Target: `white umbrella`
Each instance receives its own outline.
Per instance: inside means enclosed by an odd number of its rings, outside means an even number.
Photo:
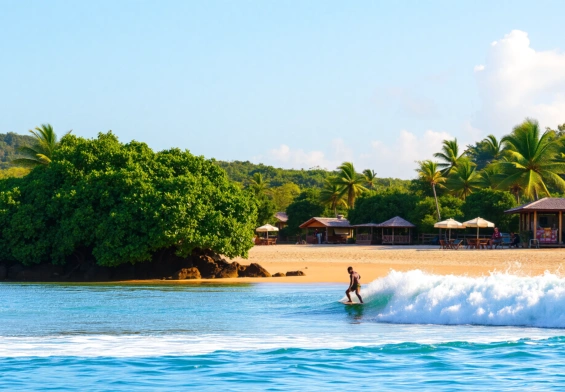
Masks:
[[[482,218],[478,217],[471,220],[464,222],[463,225],[465,227],[472,227],[470,228],[476,227],[477,229],[477,240],[479,236],[479,228],[484,228],[495,227],[495,224]]]
[[[274,231],[278,231],[280,230],[276,227],[269,224],[267,224],[260,227],[256,228],[256,231],[259,232],[265,232],[267,233],[266,236],[268,237],[268,232]]]
[[[464,228],[463,224],[451,218],[448,219],[440,222],[438,222],[434,224],[434,228],[438,228],[449,229],[449,238],[450,240],[451,229],[462,229]]]

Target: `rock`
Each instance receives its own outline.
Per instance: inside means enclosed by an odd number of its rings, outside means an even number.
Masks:
[[[223,267],[220,272],[215,275],[216,278],[237,278],[239,275],[239,265],[236,261],[232,263],[226,263]]]
[[[276,277],[284,277],[287,275],[284,273],[278,272],[279,273],[275,273],[274,275],[271,276]]]
[[[303,271],[297,270],[299,271],[288,271],[286,274],[286,276],[305,276],[305,273]]]
[[[172,277],[173,280],[197,279],[201,279],[201,275],[199,270],[195,267],[190,267],[192,268],[185,268],[181,269],[173,274]]]
[[[239,272],[239,276],[242,277],[271,277],[271,275],[268,271],[258,264],[256,263],[252,263],[246,268],[242,271]]]

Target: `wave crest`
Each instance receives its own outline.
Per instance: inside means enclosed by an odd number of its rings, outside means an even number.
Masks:
[[[371,309],[378,309],[376,321],[393,323],[458,325],[463,324],[509,326],[528,326],[550,328],[565,328],[565,278],[548,272],[543,275],[530,277],[513,275],[508,273],[493,273],[489,276],[477,277],[432,275],[418,269],[406,272],[391,271],[386,277],[371,282],[362,292]]]

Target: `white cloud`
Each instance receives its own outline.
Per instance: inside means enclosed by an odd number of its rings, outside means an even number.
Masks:
[[[484,70],[485,68],[485,66],[481,64],[482,65],[476,65],[474,68],[474,72],[480,72]]]
[[[565,122],[565,53],[555,50],[537,51],[530,46],[530,40],[526,32],[518,30],[513,30],[502,39],[492,43],[489,49],[485,66],[481,71],[476,73],[482,105],[473,122],[475,126],[489,133],[501,135],[507,133],[516,125],[523,121],[527,117],[537,118],[542,126],[553,126]]]
[[[273,150],[272,148],[266,156],[255,157],[254,160],[266,163],[270,162],[276,165],[280,165],[287,168],[303,168],[307,169],[318,166],[324,168],[333,168],[334,163],[326,159],[324,152],[315,150],[311,151],[305,151],[301,149],[292,150],[288,145],[283,144]]]
[[[428,159],[432,159],[433,154],[441,149],[442,140],[453,139],[453,136],[445,132],[439,132],[431,130],[425,131],[423,135],[419,136],[406,130],[401,130],[396,140],[391,144],[387,144],[380,141],[373,141],[371,144],[373,152],[372,160],[376,165],[376,171],[380,177],[414,178],[414,171],[416,167],[415,161]]]
[[[305,151],[301,149],[293,149],[287,145],[281,145],[277,148],[270,150],[268,154],[254,158],[254,160],[279,167],[292,168],[302,168],[306,169],[318,166],[326,169],[333,170],[344,161],[352,161],[359,172],[365,169],[372,169],[376,171],[379,177],[394,177],[406,179],[415,177],[416,160],[431,159],[434,153],[440,150],[442,141],[446,139],[453,139],[453,136],[447,133],[428,130],[421,135],[417,135],[406,130],[400,130],[394,142],[387,143],[377,140],[368,143],[355,150],[341,139],[333,139],[332,144],[332,150],[328,156],[321,151]]]

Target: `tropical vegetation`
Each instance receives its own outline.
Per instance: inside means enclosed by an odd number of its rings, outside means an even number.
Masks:
[[[213,162],[177,149],[154,152],[146,144],[133,141],[123,145],[110,131],[91,140],[65,134],[51,155],[49,164],[36,166],[29,174],[21,178],[8,178],[0,181],[0,260],[28,265],[46,262],[64,264],[70,259],[93,259],[100,266],[113,266],[150,260],[161,250],[173,250],[180,256],[189,255],[195,248],[208,249],[230,257],[245,256],[253,244],[252,238],[257,218],[257,208],[254,196],[231,182],[224,171]]]

